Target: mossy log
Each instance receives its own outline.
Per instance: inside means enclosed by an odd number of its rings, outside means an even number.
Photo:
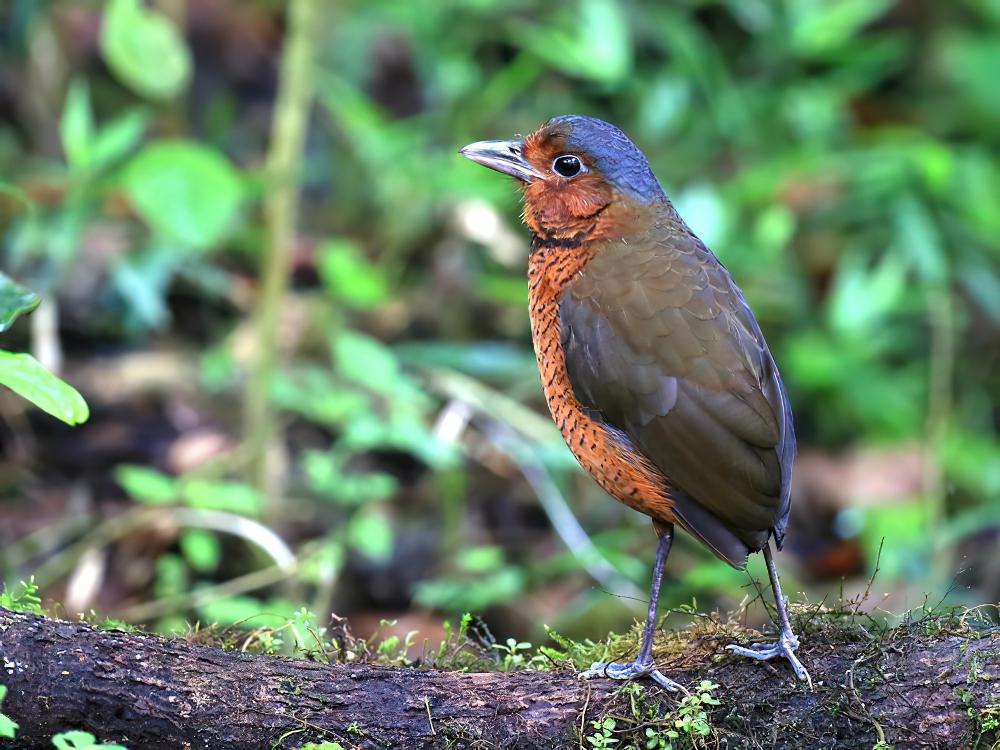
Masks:
[[[465,673],[359,664],[334,665],[233,651],[0,610],[0,682],[10,689],[1,710],[21,726],[14,747],[49,748],[53,733],[78,728],[131,748],[210,748],[214,750],[297,747],[308,741],[339,741],[344,747],[519,748],[578,747],[596,718],[617,716],[618,748],[629,744],[628,730],[641,738],[644,726],[632,718],[629,700],[609,681],[578,682],[571,670]],[[795,681],[785,664],[764,665],[725,654],[720,647],[734,632],[691,629],[669,636],[687,647],[660,661],[663,671],[684,685],[713,680],[721,704],[711,709],[711,733],[698,746],[738,748],[873,748],[881,740],[898,748],[989,748],[994,740],[989,720],[1000,715],[1000,638],[998,632],[938,623],[907,626],[873,635],[870,629],[824,624],[804,633],[800,655],[812,674],[815,690]],[[664,696],[662,711],[672,711],[677,699],[650,686],[646,696]]]

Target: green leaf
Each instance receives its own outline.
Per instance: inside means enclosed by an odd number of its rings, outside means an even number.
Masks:
[[[352,517],[347,529],[348,541],[350,546],[373,560],[380,561],[388,560],[392,553],[394,536],[393,530],[389,520],[380,512],[373,510],[358,513]]]
[[[123,175],[123,186],[139,214],[155,231],[168,239],[196,249],[204,249],[218,242],[233,223],[240,206],[243,191],[239,175],[225,156],[217,150],[191,142],[178,140],[157,142],[147,147],[128,164]]]
[[[0,713],[0,738],[7,738],[11,739],[15,738],[19,725],[7,716],[4,714]],[[1,689],[4,686],[0,686]]]
[[[356,308],[365,309],[374,307],[384,302],[388,296],[388,286],[382,271],[376,266],[368,262],[354,244],[343,240],[330,240],[322,244],[318,251],[318,271],[326,289],[335,297]]]
[[[53,745],[59,750],[128,750],[124,746],[116,744],[98,744],[94,735],[88,732],[77,730],[73,730],[54,735],[52,738]]]
[[[71,386],[47,370],[32,355],[21,353],[13,353],[0,350],[0,384],[9,388],[51,415],[71,425],[79,424],[86,421],[89,416],[88,406],[80,394]]]
[[[75,169],[86,169],[91,162],[94,133],[94,123],[88,87],[83,80],[74,80],[69,87],[60,122],[60,135],[64,153],[70,166]]]
[[[207,602],[198,607],[198,613],[203,621],[228,625],[245,622],[263,615],[272,616],[282,616],[269,605],[254,597],[245,595],[236,595],[227,597],[217,598]]]
[[[91,151],[91,161],[93,169],[100,169],[109,165],[122,157],[136,145],[144,132],[148,121],[148,114],[140,110],[133,110],[123,114],[100,129],[94,138]]]
[[[311,489],[341,503],[348,505],[358,505],[388,498],[398,489],[398,481],[391,475],[379,472],[344,472],[345,457],[328,451],[306,450],[303,455],[301,465]]]
[[[191,72],[191,57],[184,40],[172,22],[162,14],[147,8],[138,0],[108,0],[100,38],[101,49],[106,62],[114,74],[138,94],[159,100],[168,99],[178,94],[188,82]]]
[[[0,738],[6,738],[11,739],[15,738],[19,725],[3,713],[0,713]],[[4,685],[0,684],[0,706],[7,695],[8,688]]]
[[[546,26],[519,24],[515,27],[514,41],[525,45],[532,52],[549,64],[569,74],[607,84],[619,82],[627,76],[632,66],[632,44],[625,13],[622,6],[612,0],[582,0],[575,12],[562,13],[557,23]]]
[[[193,507],[226,511],[249,516],[257,515],[261,506],[258,493],[248,484],[231,481],[218,481],[189,478],[181,481],[181,494],[186,503]]]
[[[202,529],[191,529],[182,534],[179,541],[182,553],[190,565],[196,570],[203,573],[212,571],[217,567],[221,556],[221,546],[215,533]]]
[[[99,130],[95,126],[88,86],[85,81],[77,80],[69,86],[60,123],[60,135],[63,149],[70,167],[75,170],[100,169],[120,158],[137,143],[146,126],[147,115],[139,110],[130,110]]]
[[[883,15],[893,5],[893,0],[839,0],[835,3],[824,0],[798,0],[790,4],[791,32],[791,41],[794,49],[805,55],[817,55],[828,52],[842,46],[854,38],[864,26]]]
[[[461,569],[473,574],[486,573],[500,568],[504,563],[504,553],[500,547],[491,545],[467,548],[459,551],[456,555],[456,563]]]
[[[0,607],[18,612],[44,615],[45,611],[41,605],[41,600],[38,594],[39,587],[32,576],[28,582],[21,580],[18,587],[8,586],[5,591],[0,591]]]
[[[993,118],[1000,118],[1000,99],[997,95],[995,71],[1000,63],[1000,40],[996,33],[953,33],[941,35],[940,66],[952,85],[955,98],[966,99],[981,113]]]
[[[41,302],[40,296],[16,283],[0,271],[0,332],[7,330],[20,315],[30,312]]]
[[[114,476],[119,485],[134,499],[140,502],[157,505],[176,502],[179,498],[177,483],[175,479],[160,472],[143,466],[126,464],[115,467]]]
[[[832,328],[839,333],[865,336],[896,307],[906,290],[906,268],[894,254],[886,254],[875,268],[869,268],[864,258],[859,255],[844,255],[838,266],[832,290],[828,302],[828,317]]]
[[[342,331],[333,342],[334,356],[339,371],[346,377],[375,391],[390,394],[398,388],[403,377],[393,351],[374,338],[352,331]]]

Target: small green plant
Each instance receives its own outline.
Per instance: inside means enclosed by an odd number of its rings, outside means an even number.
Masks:
[[[629,710],[627,716],[603,717],[590,723],[595,731],[585,737],[586,742],[593,748],[616,747],[622,743],[622,750],[676,750],[680,747],[700,746],[699,740],[711,734],[712,728],[706,707],[721,705],[712,693],[720,686],[708,680],[702,680],[693,693],[684,697],[673,711],[667,710],[661,700],[652,698],[644,686],[632,682],[622,688],[621,694],[628,698]]]
[[[52,739],[53,744],[57,750],[129,750],[124,745],[104,743],[99,745],[94,735],[88,732],[79,730],[72,730],[54,735]]]
[[[0,383],[51,415],[71,425],[82,423],[90,416],[86,402],[76,390],[48,370],[30,354],[10,352],[0,349]],[[4,274],[0,272],[0,332],[7,330],[20,315],[28,313],[35,309],[41,301],[39,296],[14,282]]]
[[[301,746],[301,750],[345,750],[342,744],[338,742],[325,742],[318,743],[307,743]]]
[[[672,729],[658,729],[648,726],[645,730],[645,736],[646,740],[645,747],[648,750],[673,750],[673,741],[679,737],[679,733]]]
[[[591,722],[591,727],[597,730],[586,737],[587,743],[593,748],[611,748],[619,744],[619,740],[612,737],[618,723],[613,718],[606,718],[604,719]]]
[[[718,685],[708,680],[702,680],[694,693],[684,697],[677,709],[678,717],[674,722],[674,726],[683,734],[705,736],[711,733],[711,726],[704,706],[712,706],[719,705],[720,701],[712,696],[712,691],[718,689]]]
[[[0,712],[0,738],[14,739],[19,725],[6,715]],[[6,686],[0,684],[0,708],[2,704],[6,696],[8,690]]]
[[[878,740],[871,750],[894,750],[894,746],[886,741],[884,740]]]
[[[504,644],[493,644],[493,648],[496,649],[501,658],[502,671],[510,671],[524,667],[526,663],[526,652],[532,648],[532,644],[527,642],[519,642],[513,638],[508,638]]]
[[[970,718],[973,722],[975,726],[977,734],[977,745],[986,736],[996,732],[1000,727],[1000,704],[990,704],[981,709],[978,709],[970,705],[967,711]],[[1000,737],[996,742],[990,746],[991,750],[1000,748]]]
[[[28,582],[20,581],[19,588],[0,592],[0,606],[9,610],[23,613],[43,615],[44,611],[41,605],[41,600],[38,594],[39,588],[32,577]]]

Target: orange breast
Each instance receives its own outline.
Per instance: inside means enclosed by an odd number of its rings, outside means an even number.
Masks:
[[[664,524],[674,522],[667,479],[641,455],[624,447],[601,423],[590,418],[583,409],[573,393],[566,368],[558,315],[560,294],[573,280],[588,258],[586,251],[578,247],[550,247],[540,246],[533,249],[529,262],[529,310],[533,341],[546,400],[552,416],[568,446],[579,462],[607,492],[620,501]]]

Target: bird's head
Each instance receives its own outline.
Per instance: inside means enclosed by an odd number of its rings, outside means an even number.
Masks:
[[[538,237],[558,239],[574,237],[593,239],[616,233],[645,206],[666,201],[665,197],[643,154],[621,130],[606,122],[586,116],[564,115],[550,120],[521,140],[476,142],[463,148],[460,153],[473,161],[516,178],[523,183],[525,222]]]

